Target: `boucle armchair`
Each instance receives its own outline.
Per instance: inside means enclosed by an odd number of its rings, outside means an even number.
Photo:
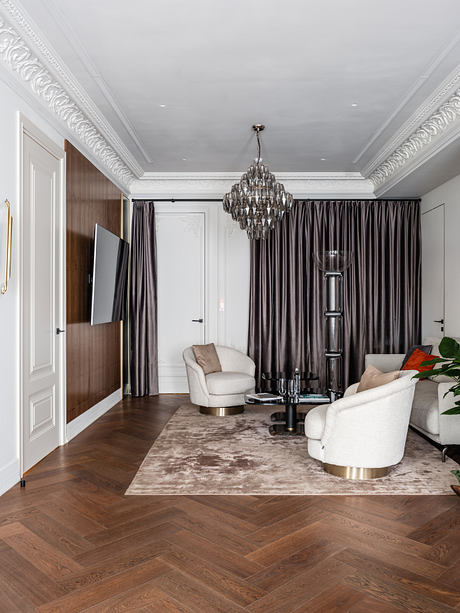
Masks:
[[[186,367],[191,402],[199,406],[202,413],[222,416],[240,413],[244,410],[245,394],[254,392],[255,386],[255,365],[252,359],[238,350],[228,347],[215,345],[216,349],[223,372],[216,372],[205,375],[202,369],[196,361],[192,347],[186,348],[183,353],[183,357]]]
[[[460,415],[441,415],[444,411],[454,406],[454,398],[452,393],[447,393],[455,382],[447,377],[442,377],[435,380],[428,379],[420,380],[416,387],[410,420],[410,425],[424,436],[432,440],[442,447],[442,460],[445,461],[445,456],[449,445],[460,445]],[[384,372],[400,369],[404,354],[367,354],[365,360],[365,366],[372,365]],[[429,344],[433,345],[432,354],[439,356],[439,348],[440,338],[428,337],[423,340],[423,344]],[[460,339],[456,339],[459,343]]]
[[[308,452],[310,456],[322,462],[325,470],[333,475],[354,479],[370,479],[384,476],[389,473],[389,468],[401,461],[404,452],[414,391],[417,380],[412,378],[416,371],[401,371],[398,379],[375,388],[357,393],[358,383],[351,386],[346,390],[344,397],[330,404],[316,407],[308,412],[305,419],[305,434],[308,440]]]

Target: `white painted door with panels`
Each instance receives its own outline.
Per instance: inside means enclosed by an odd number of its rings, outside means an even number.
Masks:
[[[160,393],[188,393],[188,388],[182,354],[184,348],[193,344],[203,344],[207,337],[208,328],[207,313],[207,258],[206,223],[207,211],[173,204],[161,205],[155,204],[155,211],[157,247],[158,301],[158,343],[159,389]]]
[[[444,337],[445,317],[445,207],[443,203],[421,214],[422,238],[422,337]]]
[[[64,400],[63,388],[64,344],[60,331],[64,321],[63,300],[64,281],[63,264],[63,176],[64,152],[44,136],[37,136],[37,131],[27,130],[22,123],[22,284],[21,293],[22,315],[21,333],[22,339],[21,368],[22,441],[21,448],[21,475],[63,442]]]

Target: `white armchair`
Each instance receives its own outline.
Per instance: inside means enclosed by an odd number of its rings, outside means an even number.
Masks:
[[[216,372],[205,375],[202,369],[196,361],[192,347],[186,348],[183,353],[183,357],[186,367],[191,403],[199,405],[201,413],[223,416],[241,413],[244,409],[244,397],[246,393],[252,393],[255,388],[255,365],[253,360],[238,350],[228,347],[216,345],[216,349],[223,372]]]
[[[344,397],[330,404],[316,407],[308,412],[305,419],[305,434],[308,440],[308,451],[310,456],[322,462],[326,471],[337,476],[355,479],[368,479],[386,476],[390,467],[400,462],[403,457],[414,391],[417,381],[412,378],[416,371],[401,371],[399,378],[389,383],[357,394],[357,382],[346,390]]]
[[[460,415],[441,415],[444,411],[454,406],[455,400],[451,392],[444,397],[454,382],[445,377],[439,381],[433,381],[429,379],[419,381],[415,391],[410,421],[410,425],[420,433],[442,446],[442,460],[444,461],[448,445],[460,445]],[[367,354],[365,360],[365,366],[372,365],[384,372],[400,369],[404,354]],[[424,339],[423,343],[433,345],[432,355],[439,355],[439,348],[440,338],[431,337]]]

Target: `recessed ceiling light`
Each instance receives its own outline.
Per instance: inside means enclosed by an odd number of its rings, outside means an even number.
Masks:
[[[183,157],[185,158],[182,158],[183,161],[187,161],[187,158]]]
[[[159,104],[160,108],[166,108],[166,104],[160,104],[160,106]]]
[[[356,103],[352,103],[351,106],[354,107],[358,107],[358,104]]]
[[[326,161],[326,158],[323,157],[319,159],[322,161]]]

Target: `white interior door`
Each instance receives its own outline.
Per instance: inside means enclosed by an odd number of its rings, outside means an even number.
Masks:
[[[159,389],[160,393],[186,393],[188,389],[182,353],[185,348],[193,344],[204,344],[206,336],[205,290],[205,212],[162,212],[156,211],[156,223],[158,288],[158,343]]]
[[[422,333],[423,337],[430,336],[441,337],[444,333],[445,300],[445,209],[443,204],[422,214]]]
[[[22,291],[23,316],[22,321],[22,472],[26,471],[43,458],[60,444],[62,412],[60,386],[63,352],[62,343],[56,329],[61,327],[62,282],[60,282],[61,252],[60,238],[62,207],[62,161],[25,132],[23,138],[23,183],[22,187],[23,203],[22,266],[23,270]]]

